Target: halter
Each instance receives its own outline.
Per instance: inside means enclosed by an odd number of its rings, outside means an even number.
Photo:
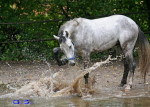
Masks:
[[[72,58],[67,58],[67,60],[74,60],[76,58],[74,57],[70,57]]]

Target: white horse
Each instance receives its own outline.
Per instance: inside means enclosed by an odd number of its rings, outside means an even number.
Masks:
[[[100,52],[111,48],[117,44],[118,43],[119,43],[124,54],[125,59],[124,62],[124,73],[121,82],[120,86],[124,86],[127,82],[128,73],[130,70],[128,87],[131,87],[133,82],[133,78],[134,72],[136,65],[133,56],[133,50],[138,39],[139,46],[139,50],[141,51],[140,55],[141,67],[141,71],[144,75],[144,81],[145,83],[145,78],[150,66],[150,49],[148,40],[146,38],[143,33],[138,26],[133,20],[128,17],[121,15],[114,15],[112,16],[96,19],[91,20],[83,18],[76,18],[72,20],[68,21],[61,26],[58,33],[58,37],[54,35],[54,38],[58,40],[60,45],[60,49],[64,52],[70,65],[75,65],[75,52],[77,53],[81,53],[84,59],[85,64],[84,62],[85,67],[87,66],[90,59],[90,53],[94,51],[98,51]],[[85,75],[85,82],[87,85],[88,81],[88,76],[90,74]]]

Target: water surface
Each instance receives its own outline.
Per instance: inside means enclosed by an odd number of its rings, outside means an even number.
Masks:
[[[127,98],[99,98],[93,99],[95,98],[84,99],[76,97],[71,97],[67,98],[63,97],[61,98],[51,98],[47,99],[43,98],[34,98],[28,99],[30,104],[23,104],[23,100],[27,100],[25,99],[18,99],[20,104],[13,104],[13,100],[17,100],[15,99],[11,99],[7,98],[3,99],[0,99],[0,107],[13,107],[15,106],[24,107],[28,106],[33,107],[149,107],[150,105],[150,97],[143,97]]]

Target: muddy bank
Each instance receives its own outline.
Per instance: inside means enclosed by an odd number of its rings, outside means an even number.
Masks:
[[[52,76],[52,74],[59,72],[63,72],[63,79],[59,80],[62,82],[64,81],[64,84],[68,84],[76,77],[81,73],[76,71],[80,71],[80,69],[83,69],[81,63],[78,63],[75,67],[71,67],[67,65],[60,67],[54,64],[55,63],[37,62],[0,62],[0,91],[0,95],[6,94],[12,92],[14,92],[22,87],[22,86],[30,84],[31,82],[35,82],[41,80],[39,79],[48,78]],[[124,93],[123,88],[119,88],[118,86],[122,77],[123,71],[123,65],[121,61],[113,61],[112,63],[106,64],[103,66],[97,69],[89,75],[93,83],[92,83],[95,92],[93,94],[94,97],[111,97],[113,96],[118,97],[139,96],[139,95],[146,96],[150,95],[150,86],[142,84],[143,80],[143,78],[141,77],[139,72],[135,71],[134,82],[133,88],[130,92]],[[150,72],[147,77],[148,83],[150,83]],[[84,81],[82,78],[81,82],[84,83]]]

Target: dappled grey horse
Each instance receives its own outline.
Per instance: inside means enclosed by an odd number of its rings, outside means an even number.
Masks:
[[[131,19],[125,16],[121,15],[114,15],[112,16],[106,17],[92,20],[83,18],[76,18],[72,20],[68,21],[61,26],[58,33],[58,37],[54,35],[54,38],[58,40],[60,45],[60,47],[53,50],[55,54],[58,54],[58,51],[62,51],[66,56],[65,60],[61,61],[57,58],[56,57],[57,61],[60,65],[67,62],[71,65],[75,65],[75,53],[80,53],[84,59],[84,68],[88,67],[88,65],[90,58],[90,53],[95,51],[99,51],[99,52],[107,50],[119,43],[124,55],[124,71],[120,86],[124,86],[124,84],[127,84],[127,80],[128,74],[129,72],[129,82],[127,86],[127,87],[131,87],[133,82],[134,71],[136,67],[136,64],[133,57],[133,50],[137,41],[138,41],[139,47],[140,64],[141,72],[142,72],[144,76],[144,80],[145,82],[145,78],[150,66],[150,49],[148,40],[146,38],[143,33],[135,22]],[[84,76],[85,80],[86,85],[88,82],[88,77],[89,73]]]

